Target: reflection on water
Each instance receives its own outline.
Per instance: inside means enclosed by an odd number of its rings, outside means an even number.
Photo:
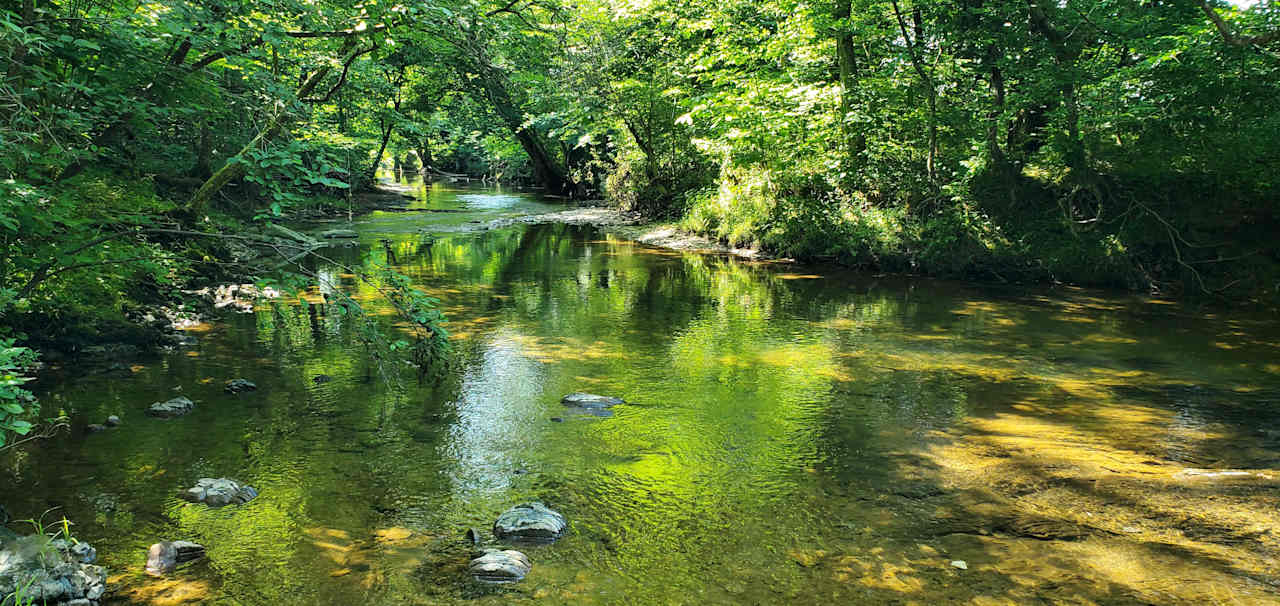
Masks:
[[[126,423],[111,432],[49,441],[3,461],[3,502],[18,518],[59,505],[116,575],[116,602],[252,604],[627,603],[1279,603],[1280,505],[1280,381],[1275,324],[1269,318],[1207,317],[1173,306],[1085,293],[993,292],[953,284],[883,279],[816,268],[777,267],[641,247],[588,228],[551,225],[484,230],[469,222],[554,208],[523,195],[435,188],[416,203],[420,213],[376,213],[355,223],[361,246],[329,249],[321,275],[373,307],[378,299],[345,268],[391,262],[444,302],[461,363],[442,381],[393,394],[377,378],[345,317],[322,304],[270,306],[211,328],[195,349],[142,362],[135,373],[76,376],[42,386],[47,409],[65,408],[84,424],[118,412]],[[467,552],[457,542],[467,527],[486,529],[503,508],[535,498],[568,515],[571,533],[554,545],[528,549],[535,568],[526,582],[494,593],[461,582]],[[160,539],[191,539],[208,546],[210,560],[161,583],[140,574],[146,547]],[[239,509],[212,510],[179,501],[176,491],[205,476],[230,476],[258,486],[263,496]],[[558,400],[574,390],[616,395],[629,401],[606,418],[571,414]],[[142,408],[177,392],[198,401],[195,413],[168,422],[145,418]],[[224,379],[255,380],[260,390],[234,397],[220,391]],[[1188,468],[1245,469],[1246,475],[1187,473]]]

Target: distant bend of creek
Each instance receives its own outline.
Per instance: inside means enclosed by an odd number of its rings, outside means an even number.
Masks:
[[[111,573],[107,603],[130,604],[1280,604],[1280,324],[1271,316],[1197,309],[1164,301],[1076,289],[997,288],[650,248],[590,226],[488,222],[565,208],[530,194],[435,184],[420,188],[411,212],[384,212],[297,229],[353,228],[360,239],[326,249],[325,257],[350,268],[389,263],[442,302],[457,359],[446,377],[420,386],[407,371],[399,393],[377,377],[347,318],[322,305],[283,300],[192,329],[199,343],[109,371],[56,370],[36,386],[46,411],[67,410],[76,430],[0,458],[0,502],[18,519],[58,507]],[[471,527],[485,535],[502,510],[539,500],[567,517],[569,531],[555,544],[523,548],[534,568],[521,583],[491,588],[468,582],[462,534]],[[230,477],[255,486],[262,494],[247,504],[214,509],[176,497],[203,477]],[[202,543],[209,557],[162,579],[142,574],[149,544],[178,538]],[[316,262],[316,272],[375,312],[387,305],[338,265]],[[625,398],[608,416],[571,414],[559,399],[579,391]],[[144,416],[146,406],[177,395],[195,400],[195,411],[167,421]],[[233,377],[254,381],[258,391],[228,395],[222,385]],[[80,429],[114,413],[123,425],[94,435]]]

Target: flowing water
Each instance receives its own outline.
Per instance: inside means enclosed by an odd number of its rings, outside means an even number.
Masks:
[[[76,431],[0,459],[0,501],[18,518],[58,506],[113,572],[111,602],[163,604],[833,604],[1210,604],[1280,604],[1280,332],[1273,317],[1209,313],[1164,302],[1069,290],[1001,289],[765,263],[644,247],[592,227],[518,224],[489,229],[487,221],[559,209],[530,195],[438,186],[422,191],[414,212],[376,213],[353,221],[359,244],[328,249],[316,271],[373,310],[387,309],[350,271],[389,262],[443,302],[458,359],[452,371],[421,387],[404,371],[400,393],[378,377],[347,318],[330,306],[281,301],[198,328],[199,344],[109,372],[64,367],[38,386],[46,411],[64,409],[80,427],[119,413],[124,425],[92,436]],[[504,508],[537,499],[567,515],[571,530],[556,544],[525,548],[535,567],[523,583],[493,589],[465,582],[465,529],[487,529]],[[165,579],[150,579],[141,570],[149,543],[179,538],[203,543],[210,558]],[[200,477],[230,477],[251,483],[262,495],[247,505],[213,510],[175,497]],[[572,414],[558,400],[575,390],[627,399],[607,417]],[[195,412],[169,421],[144,417],[145,406],[180,394],[197,401]],[[235,396],[221,390],[232,377],[255,381],[259,390]]]

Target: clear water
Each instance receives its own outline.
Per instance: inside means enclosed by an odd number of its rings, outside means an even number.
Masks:
[[[418,386],[406,372],[400,394],[378,379],[343,317],[321,306],[271,305],[203,327],[196,347],[137,362],[128,373],[65,367],[38,385],[47,410],[64,409],[82,426],[119,413],[123,426],[93,436],[77,431],[0,459],[0,500],[17,517],[66,515],[112,571],[114,603],[303,604],[606,604],[1279,603],[1280,361],[1276,323],[1270,315],[1214,314],[1155,301],[1068,290],[983,289],[961,284],[863,275],[825,268],[762,264],[640,246],[590,227],[519,224],[487,230],[488,221],[559,209],[527,194],[436,186],[421,193],[414,212],[357,217],[358,245],[330,248],[318,270],[374,309],[378,300],[342,268],[390,262],[444,302],[457,353],[457,366],[437,384]],[[469,526],[485,531],[507,506],[540,499],[569,517],[571,531],[555,545],[526,548],[535,569],[521,584],[491,589],[466,583],[462,534]],[[210,510],[175,497],[198,478],[227,476],[251,483],[263,495],[245,507]],[[191,539],[207,546],[210,558],[165,580],[141,572],[149,543]],[[624,397],[608,418],[571,415],[558,401],[574,390]],[[197,400],[195,412],[172,421],[144,417],[145,406],[178,394]],[[253,380],[260,390],[234,397],[221,391],[231,377]],[[1187,469],[1237,469],[1249,475],[1214,477]]]

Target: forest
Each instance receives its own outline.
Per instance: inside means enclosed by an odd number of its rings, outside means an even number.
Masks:
[[[1011,283],[1073,284],[1224,301],[1274,301],[1280,289],[1276,179],[1280,166],[1280,7],[1268,2],[961,0],[938,3],[875,0],[795,1],[538,0],[414,2],[125,2],[105,0],[21,1],[0,11],[0,104],[0,271],[0,324],[15,361],[19,343],[75,348],[96,342],[136,338],[138,310],[146,303],[177,298],[181,289],[238,271],[224,235],[320,209],[349,209],[374,183],[379,166],[432,176],[467,175],[581,201],[598,201],[737,246],[804,261],[828,261],[859,269]]]
[[[909,603],[1280,604],[1280,363],[1280,4],[1271,0],[7,0],[0,4],[0,590],[0,606],[112,604]]]

